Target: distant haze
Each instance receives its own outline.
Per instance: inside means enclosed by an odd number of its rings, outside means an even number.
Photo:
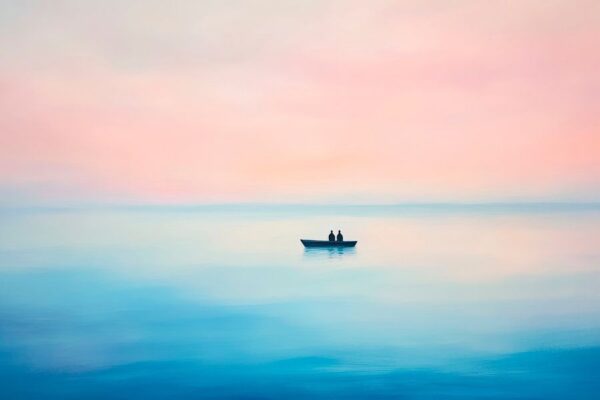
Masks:
[[[203,1],[31,0],[0,3],[0,195],[3,203],[90,202],[336,202],[475,201],[497,199],[569,200],[600,201],[600,1],[559,1],[326,1]]]

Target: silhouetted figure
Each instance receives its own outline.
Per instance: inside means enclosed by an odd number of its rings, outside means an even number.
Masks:
[[[343,240],[343,235],[342,235],[340,230],[338,230],[337,239],[338,242],[342,242]]]
[[[333,241],[331,242],[335,241],[335,236],[333,232],[333,230],[331,230],[328,239],[329,237],[329,241]]]

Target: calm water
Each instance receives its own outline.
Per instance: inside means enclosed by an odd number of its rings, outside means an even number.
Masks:
[[[0,397],[4,399],[323,398],[484,399],[597,399],[600,390],[600,211],[597,207],[545,206],[435,206],[389,207],[215,207],[0,211]],[[298,238],[325,238],[330,229],[341,228],[346,238],[359,240],[356,250],[303,250]]]

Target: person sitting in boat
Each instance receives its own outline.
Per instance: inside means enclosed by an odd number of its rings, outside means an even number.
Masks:
[[[338,229],[337,240],[338,242],[342,242],[343,240],[343,236],[340,229],[339,231]]]
[[[332,242],[335,241],[335,236],[333,232],[333,230],[331,230],[328,238],[330,239],[328,240]]]

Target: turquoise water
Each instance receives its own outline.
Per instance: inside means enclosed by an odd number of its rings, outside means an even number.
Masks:
[[[595,205],[409,205],[401,207],[303,207],[229,206],[3,210],[0,215],[0,396],[7,399],[256,398],[548,399],[597,399],[600,388],[600,209]],[[341,228],[347,240],[359,240],[356,249],[306,251],[298,238],[325,238],[330,230]]]

